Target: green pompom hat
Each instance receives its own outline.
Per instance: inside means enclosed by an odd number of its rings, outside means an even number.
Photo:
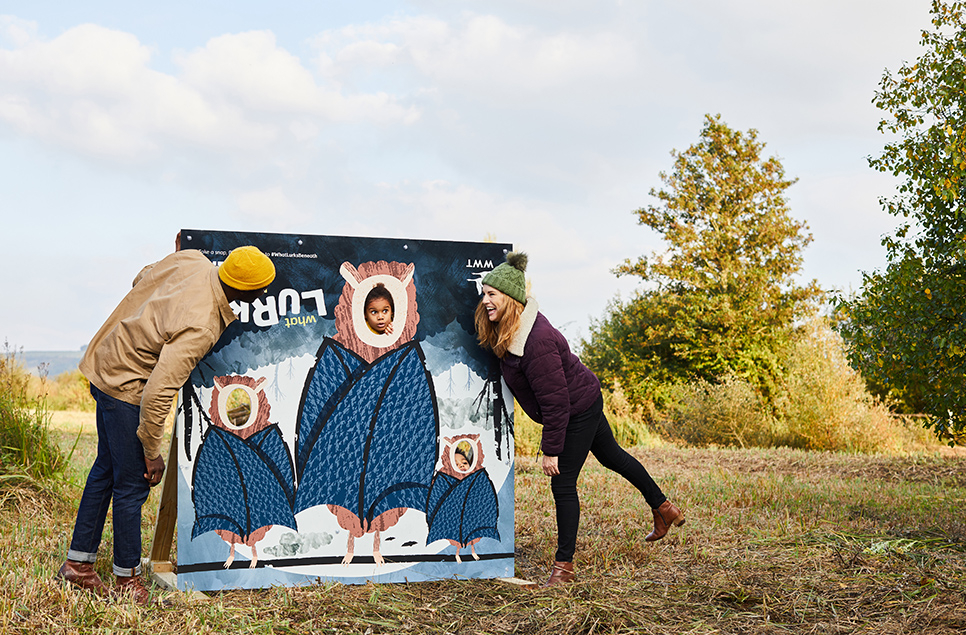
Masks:
[[[525,271],[529,257],[523,252],[509,252],[506,257],[506,262],[499,265],[490,272],[483,278],[482,283],[498,290],[525,305],[527,300],[526,292]]]

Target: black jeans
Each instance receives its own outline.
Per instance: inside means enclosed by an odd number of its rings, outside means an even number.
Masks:
[[[667,499],[640,462],[619,446],[603,413],[602,395],[589,409],[571,418],[568,424],[563,450],[558,459],[560,474],[551,478],[551,488],[555,502],[558,534],[558,547],[555,560],[570,563],[574,557],[580,514],[577,480],[589,451],[605,467],[621,475],[640,491],[651,508],[657,508]]]

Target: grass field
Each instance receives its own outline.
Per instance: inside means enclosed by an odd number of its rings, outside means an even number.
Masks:
[[[655,545],[642,541],[650,529],[650,512],[630,486],[591,460],[581,479],[583,511],[576,563],[578,581],[570,587],[535,591],[498,581],[484,581],[352,586],[337,585],[218,593],[199,599],[163,591],[171,608],[141,609],[129,604],[102,602],[50,579],[64,555],[82,481],[94,447],[91,414],[57,414],[56,432],[67,447],[79,438],[69,482],[54,493],[20,489],[0,491],[0,633],[689,633],[800,633],[949,634],[966,632],[966,456],[951,452],[895,457],[770,450],[687,449],[669,445],[633,450],[672,499],[688,513],[688,523]],[[518,458],[516,469],[516,560],[518,577],[542,582],[554,549],[553,509],[548,483],[533,458]],[[155,521],[158,494],[154,492],[145,510],[145,544]],[[103,549],[97,568],[105,576],[110,570],[109,549]]]

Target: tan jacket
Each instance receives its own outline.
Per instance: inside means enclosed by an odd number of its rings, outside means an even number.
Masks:
[[[124,402],[140,406],[140,423],[137,433],[148,459],[159,457],[165,419],[173,399],[199,361],[210,351],[228,325],[236,318],[221,286],[216,267],[197,250],[183,250],[170,255],[152,266],[146,267],[137,277],[134,287],[121,302],[91,341],[79,365],[80,371],[101,391]]]

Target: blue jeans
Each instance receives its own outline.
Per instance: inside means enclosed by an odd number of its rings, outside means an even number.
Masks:
[[[551,477],[551,488],[555,503],[558,532],[558,545],[555,561],[571,562],[574,556],[580,516],[580,507],[577,486],[578,477],[589,452],[606,468],[618,473],[639,490],[651,508],[658,508],[667,498],[640,462],[619,446],[604,413],[602,396],[586,411],[571,417],[568,423],[563,450],[558,458],[559,475]]]
[[[96,418],[98,438],[97,456],[88,476],[78,511],[70,547],[67,556],[70,560],[93,563],[96,559],[109,506],[113,503],[114,554],[113,569],[117,576],[132,576],[141,574],[141,509],[150,492],[150,485],[144,477],[146,468],[142,444],[136,433],[139,423],[139,407],[116,399],[104,393],[91,384],[91,393],[96,402]]]

